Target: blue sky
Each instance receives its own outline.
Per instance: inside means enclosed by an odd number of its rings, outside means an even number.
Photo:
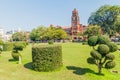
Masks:
[[[80,22],[83,24],[87,25],[87,21],[91,13],[92,12],[96,11],[99,7],[106,4],[113,5],[120,5],[120,0],[0,0],[0,27],[1,27],[6,31],[14,29],[21,28],[23,30],[27,30],[29,31],[36,27],[40,25],[49,26],[51,24],[65,26],[70,26],[71,24],[71,19],[72,11],[75,7],[76,8],[79,10]]]

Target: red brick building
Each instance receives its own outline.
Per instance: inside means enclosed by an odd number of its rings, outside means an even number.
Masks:
[[[78,11],[79,10],[75,9],[72,11],[71,22],[71,26],[62,27],[60,26],[56,26],[63,29],[68,33],[66,34],[68,34],[72,36],[72,40],[77,41],[80,39],[81,39],[80,34],[84,34],[83,33],[87,28],[87,26],[81,24],[80,22],[79,13],[78,15]]]

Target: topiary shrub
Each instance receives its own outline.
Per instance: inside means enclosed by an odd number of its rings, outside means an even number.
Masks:
[[[89,38],[88,41],[88,45],[91,46],[96,46],[98,42],[98,36],[93,36]]]
[[[105,54],[109,53],[109,47],[107,45],[103,44],[102,44],[98,46],[98,52],[101,54]]]
[[[103,35],[99,36],[98,37],[98,44],[106,44],[110,42],[110,41],[109,37],[105,36],[101,36]]]
[[[95,64],[96,62],[94,58],[93,57],[89,57],[87,60],[88,63],[91,64]]]
[[[52,71],[58,69],[63,65],[62,60],[62,47],[59,45],[34,45],[32,48],[32,62],[33,62],[32,66],[35,71]]]
[[[92,48],[94,49],[90,52],[91,58],[90,56],[87,60],[88,63],[97,65],[98,69],[98,73],[101,74],[102,70],[103,67],[109,69],[113,68],[114,66],[115,68],[115,61],[114,63],[115,56],[110,52],[114,52],[118,49],[116,45],[115,44],[110,42],[109,39],[108,39],[103,36],[99,36],[99,38],[97,42],[96,40],[94,41],[99,43],[95,44],[96,45],[99,47],[96,49]],[[92,43],[91,39],[88,39],[88,43],[89,42],[91,41]],[[90,44],[89,44],[89,46],[95,46]],[[103,40],[106,39],[108,40]]]
[[[110,52],[114,52],[114,51],[118,50],[118,48],[116,44],[111,42],[109,43],[107,43],[107,44],[109,48]]]
[[[90,54],[94,59],[98,60],[102,58],[102,57],[103,56],[96,51],[94,50],[90,52]]]
[[[3,45],[3,51],[12,51],[13,49],[13,43],[9,42],[5,43]]]
[[[18,43],[14,43],[14,45],[13,49],[12,54],[11,54],[14,60],[19,60],[19,55],[21,58],[21,53],[20,55],[19,51],[22,51],[24,47],[24,45],[17,42]]]
[[[19,42],[14,42],[14,45],[19,44],[17,45],[21,45],[24,49],[27,45],[27,43],[23,41],[17,41]]]
[[[21,54],[19,53],[14,52],[16,51],[12,51],[11,56],[12,54],[13,59],[18,61],[19,60],[19,56],[21,56]]]
[[[105,56],[106,60],[114,60],[115,58],[116,57],[112,54],[108,54]]]
[[[115,63],[114,61],[109,61],[105,64],[105,68],[109,69],[114,68],[116,64]]]
[[[14,47],[13,50],[17,52],[20,51],[22,51],[24,47],[24,45],[19,43],[14,43]]]

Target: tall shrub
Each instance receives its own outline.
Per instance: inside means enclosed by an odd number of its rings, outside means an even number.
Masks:
[[[59,45],[34,45],[32,48],[32,58],[33,64],[32,65],[34,70],[39,71],[52,71],[58,69],[63,65],[62,60],[62,47]]]
[[[103,36],[99,36],[97,40],[92,40],[94,41],[90,44],[89,45],[91,46],[98,45],[98,48],[96,49],[92,48],[94,49],[90,52],[91,58],[90,56],[87,60],[88,63],[97,65],[98,69],[98,70],[99,75],[102,71],[103,66],[104,67],[108,69],[110,69],[114,67],[115,67],[115,62],[114,61],[115,57],[112,52],[114,52],[118,49],[116,44],[115,44],[111,42],[110,41],[107,37]],[[96,37],[93,36],[89,38],[88,41],[88,42],[92,41],[90,40]],[[98,42],[97,43],[97,44],[94,43]]]
[[[15,42],[14,45],[13,49],[12,54],[11,54],[14,60],[19,60],[20,57],[21,59],[21,53],[20,55],[19,51],[22,51],[24,47],[24,45],[18,42]]]

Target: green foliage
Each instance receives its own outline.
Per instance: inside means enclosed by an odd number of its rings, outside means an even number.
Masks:
[[[49,40],[48,43],[49,44],[54,44],[54,41],[53,40]]]
[[[92,50],[90,53],[90,54],[94,59],[99,60],[102,58],[102,55],[97,52],[98,51]]]
[[[32,48],[32,57],[33,65],[33,69],[37,71],[52,71],[59,68],[63,65],[62,60],[62,47],[59,45],[42,45],[44,46],[38,45],[34,45]]]
[[[114,43],[110,43],[106,44],[108,45],[110,52],[114,52],[118,50],[118,48],[116,44]]]
[[[16,53],[19,51],[22,51],[24,47],[23,45],[18,43],[14,43],[14,47],[13,50],[17,52]]]
[[[3,45],[3,51],[12,51],[13,49],[13,43],[9,42],[5,43]]]
[[[101,34],[101,31],[100,26],[94,25],[89,25],[87,29],[84,33],[84,35],[87,35],[88,37],[93,36],[97,36]]]
[[[88,23],[94,25],[98,25],[102,27],[104,33],[108,33],[110,35],[114,35],[116,31],[116,27],[114,23],[116,22],[116,18],[120,13],[120,6],[116,6],[104,5],[105,6],[101,6],[95,13],[94,11],[90,17],[89,16]]]
[[[41,26],[36,29],[33,29],[30,36],[31,40],[36,41],[45,40],[58,39],[56,40],[66,39],[67,37],[67,33],[63,30],[59,28],[53,27],[46,28],[46,27]]]
[[[11,54],[14,60],[19,60],[19,56],[20,56],[22,55],[18,52],[20,51],[24,50],[22,49],[26,47],[26,43],[24,42],[14,42],[13,47],[12,53]]]
[[[120,16],[119,14],[116,18],[115,22],[114,23],[115,28],[116,32],[120,34]]]
[[[106,44],[110,42],[110,41],[109,37],[108,37],[104,35],[105,36],[98,36],[98,43],[101,44]]]
[[[95,64],[96,62],[94,58],[93,57],[89,57],[87,60],[88,63],[91,64]]]
[[[44,39],[45,37],[46,32],[47,34],[47,28],[43,26],[39,26],[38,28],[32,30],[32,32],[30,34],[30,39],[34,41],[38,41]]]
[[[98,46],[97,50],[93,48],[94,50],[93,49],[90,53],[91,57],[87,59],[87,62],[92,64],[96,64],[98,68],[98,73],[101,74],[103,66],[105,66],[105,68],[111,68],[115,67],[115,62],[112,61],[116,58],[115,57],[112,53],[111,55],[110,52],[114,52],[118,49],[116,44],[110,42],[109,38],[108,38],[104,36],[99,36],[98,38],[95,36],[93,36],[88,39],[88,44],[91,46],[96,46],[94,45]]]
[[[16,51],[12,51],[12,53],[11,54],[14,60],[19,60],[19,56],[21,56],[21,54],[20,53],[16,53]]]
[[[13,41],[26,41],[30,38],[29,37],[26,32],[17,32],[13,34],[12,37]]]
[[[116,57],[112,54],[108,54],[105,56],[106,60],[114,60],[115,58]]]
[[[4,43],[2,39],[0,39],[0,45],[3,45]]]
[[[98,41],[98,36],[91,36],[88,40],[89,47],[90,46],[96,46]]]
[[[67,33],[62,29],[56,29],[55,32],[55,38],[59,40],[67,38]]]
[[[98,52],[103,55],[110,53],[109,52],[109,47],[107,46],[108,45],[102,44],[98,46]]]
[[[17,41],[19,42],[14,42],[14,44],[18,44],[22,46],[23,46],[24,49],[27,45],[28,44],[24,41]]]
[[[105,64],[105,68],[109,69],[114,68],[116,64],[115,63],[114,61],[109,61]]]

